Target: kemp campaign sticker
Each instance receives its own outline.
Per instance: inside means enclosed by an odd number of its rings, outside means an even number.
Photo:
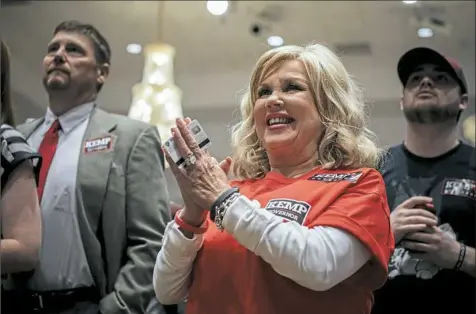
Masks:
[[[313,175],[313,176],[309,178],[309,180],[316,181],[327,182],[331,182],[348,181],[354,183],[359,179],[362,174],[362,172],[353,172],[351,173],[345,173],[341,174],[337,173],[319,174]]]
[[[84,144],[84,152],[87,153],[103,151],[107,151],[111,149],[112,147],[112,136],[108,135],[100,138],[86,140]]]
[[[295,221],[302,226],[310,210],[311,206],[307,203],[302,201],[298,201],[291,199],[271,199],[264,208],[275,215],[283,218],[289,221]]]
[[[460,196],[469,198],[476,201],[476,181],[469,179],[446,179],[443,184],[442,189],[442,194],[445,195]]]

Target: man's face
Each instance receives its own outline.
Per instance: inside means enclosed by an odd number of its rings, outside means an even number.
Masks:
[[[58,32],[48,45],[47,53],[43,61],[44,71],[43,84],[47,90],[66,90],[72,87],[83,91],[92,89],[96,89],[96,85],[100,82],[104,82],[105,78],[96,61],[93,43],[84,35],[72,32]]]
[[[401,108],[405,116],[409,121],[419,123],[437,123],[452,120],[456,122],[459,112],[467,107],[467,95],[461,95],[459,86],[456,80],[437,66],[430,64],[426,64],[416,68],[414,72],[410,76],[404,88],[401,100]]]

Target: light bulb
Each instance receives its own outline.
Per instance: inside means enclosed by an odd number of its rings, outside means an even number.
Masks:
[[[228,7],[228,1],[207,1],[207,8],[210,13],[217,16],[220,15],[224,14],[227,11]]]
[[[142,49],[142,46],[138,44],[133,43],[128,45],[127,44],[126,51],[132,54],[137,54],[141,53]]]
[[[283,45],[284,41],[282,37],[278,36],[271,36],[269,37],[268,37],[267,41],[270,46],[277,47]]]
[[[420,38],[429,38],[433,36],[434,34],[433,30],[429,28],[425,27],[423,27],[418,29],[417,33]]]

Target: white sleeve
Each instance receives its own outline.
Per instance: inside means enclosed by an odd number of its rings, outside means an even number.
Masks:
[[[178,225],[172,220],[167,226],[164,234],[163,245],[157,256],[153,274],[153,285],[156,296],[160,303],[165,305],[170,304],[175,304],[183,300],[187,297],[189,288],[191,283],[191,273],[194,261],[198,252],[203,244],[203,235],[196,235],[191,239],[186,238],[180,230]]]
[[[293,222],[283,222],[281,218],[260,207],[259,202],[250,200],[243,196],[239,196],[230,206],[224,216],[223,226],[239,243],[265,260],[278,273],[309,289],[317,291],[324,291],[329,289],[348,278],[360,269],[370,259],[371,254],[364,244],[351,234],[337,228],[321,226],[310,229]]]

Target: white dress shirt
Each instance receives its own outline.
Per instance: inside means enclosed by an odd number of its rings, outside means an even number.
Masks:
[[[77,186],[76,182],[79,157],[81,153],[84,135],[94,103],[88,103],[76,107],[59,117],[61,127],[57,149],[50,166],[45,185],[41,203],[43,226],[43,245],[41,250],[39,263],[30,282],[30,288],[39,291],[69,289],[84,286],[91,286],[95,283],[90,272],[80,234],[77,217]],[[38,150],[46,132],[57,118],[48,108],[44,123],[37,128],[29,138],[28,142],[34,149]]]

